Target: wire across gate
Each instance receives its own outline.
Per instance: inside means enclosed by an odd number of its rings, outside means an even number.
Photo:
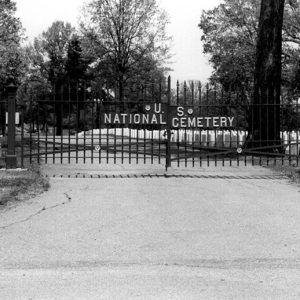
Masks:
[[[236,132],[208,132],[181,130],[172,130],[170,141],[165,130],[144,130],[116,128],[114,129],[96,129],[70,135],[65,130],[62,136],[56,137],[50,130],[50,135],[37,132],[25,134],[21,148],[23,160],[28,158],[31,162],[35,160],[40,163],[121,163],[167,164],[167,159],[177,166],[199,166],[222,165],[259,164],[294,163],[299,164],[299,144],[296,137],[295,142],[289,141],[285,146],[284,153],[270,153],[261,151],[274,147],[258,147],[244,150],[243,145]]]
[[[119,99],[117,93],[112,90],[102,90],[97,92],[91,92],[89,87],[61,88],[58,93],[55,89],[44,99],[30,100],[27,104],[17,103],[20,114],[20,124],[17,129],[17,150],[22,165],[36,161],[40,163],[67,163],[162,164],[167,168],[171,166],[199,167],[206,166],[225,166],[267,164],[290,164],[299,165],[299,146],[300,126],[299,101],[290,101],[258,108],[250,104],[248,97],[244,98],[238,93],[229,92],[193,84],[180,86],[178,82],[175,90],[171,89],[170,77],[168,82],[161,82],[156,85],[138,86],[123,95],[123,99]],[[278,121],[281,129],[274,136],[270,130],[260,138],[251,139],[252,134],[259,126],[253,124],[253,112],[260,108],[262,112],[269,108],[274,111],[275,105],[280,113],[280,120],[272,119],[270,129],[277,127],[272,125]]]

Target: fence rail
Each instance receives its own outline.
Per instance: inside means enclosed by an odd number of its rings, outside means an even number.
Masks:
[[[16,108],[20,115],[20,125],[10,125],[10,136],[14,135],[14,145],[8,142],[8,126],[3,121],[3,116],[7,111],[12,100],[0,98],[0,139],[1,143],[0,160],[4,161],[9,156],[18,156],[18,165],[22,167],[26,164],[36,161],[40,163],[87,162],[109,163],[156,162],[161,163],[175,161],[182,162],[192,161],[193,165],[198,161],[202,162],[204,158],[209,162],[227,161],[231,163],[239,160],[251,163],[258,157],[260,163],[266,162],[299,164],[299,155],[300,119],[299,100],[282,98],[281,104],[273,104],[251,105],[251,96],[246,93],[226,92],[220,89],[193,83],[178,84],[172,89],[169,78],[167,82],[145,85],[136,85],[128,90],[121,100],[113,89],[101,89],[94,92],[88,84],[64,87],[54,89],[42,99],[17,99]],[[195,116],[217,117],[228,116],[234,118],[234,126],[218,128],[187,128],[176,127],[169,120],[179,106],[187,111],[192,110]],[[162,104],[165,116],[165,124],[104,124],[103,117],[104,113],[142,115],[147,113],[145,107],[151,103]],[[256,125],[257,117],[253,112],[260,114],[264,121]],[[269,116],[272,111],[278,113],[277,119]],[[261,137],[254,131],[258,129],[262,133]],[[255,143],[251,140],[256,133]],[[10,152],[14,146],[16,153]],[[267,128],[262,128],[263,124],[267,124]]]

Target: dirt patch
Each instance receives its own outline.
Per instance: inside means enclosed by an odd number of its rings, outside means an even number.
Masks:
[[[16,170],[12,171],[0,170],[0,209],[9,203],[13,202],[22,201],[32,198],[40,194],[49,189],[49,181],[41,176],[40,170],[38,165],[33,165],[27,170]]]

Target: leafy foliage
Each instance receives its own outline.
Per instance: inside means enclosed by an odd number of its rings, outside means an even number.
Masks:
[[[260,0],[224,0],[223,3],[212,10],[205,11],[202,13],[199,26],[202,31],[202,40],[204,43],[204,53],[210,55],[210,60],[214,68],[212,80],[221,83],[226,90],[238,90],[251,91],[253,84],[255,61],[255,55],[258,26],[258,22],[260,10]],[[295,81],[295,76],[299,67],[300,41],[300,6],[299,1],[294,1],[286,3],[283,31],[283,82],[286,87],[291,88],[291,83]]]
[[[39,71],[41,75],[49,80],[53,84],[58,84],[63,81],[66,75],[66,64],[69,42],[74,34],[75,30],[70,23],[65,23],[61,21],[56,21],[44,32],[37,38],[35,38],[33,45],[31,45],[29,49],[30,57],[33,69]]]
[[[84,41],[83,46],[85,51],[93,61],[91,66],[95,73],[100,77],[105,78],[106,84],[111,85],[117,81],[120,89],[120,93],[123,93],[125,83],[146,80],[153,76],[162,75],[164,72],[164,65],[169,56],[169,39],[166,34],[165,29],[167,22],[166,13],[158,8],[155,0],[103,0],[105,1],[93,0],[86,8],[86,12],[81,27]]]
[[[15,15],[16,10],[16,6],[14,2],[10,0],[0,0],[0,86],[3,88],[6,83],[7,78],[14,78],[17,82],[24,73],[24,53],[21,48],[20,44],[22,40],[23,34],[22,26],[20,21]]]
[[[57,130],[57,134],[61,134],[63,123],[62,106],[53,101],[54,97],[63,97],[62,91],[71,88],[75,91],[78,81],[86,79],[86,70],[88,66],[87,62],[84,60],[81,47],[81,43],[73,28],[70,23],[65,23],[61,21],[55,21],[48,29],[35,39],[33,43],[27,47],[28,66],[28,74],[19,90],[19,99],[22,99],[21,105],[29,113],[25,114],[30,118],[36,118],[35,122],[53,124],[56,122]],[[48,119],[50,114],[52,114],[51,120]]]

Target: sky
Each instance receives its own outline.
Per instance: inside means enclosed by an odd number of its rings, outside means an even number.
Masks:
[[[173,63],[170,67],[174,70],[170,73],[173,82],[177,80],[200,80],[204,82],[208,79],[211,73],[212,69],[208,62],[209,58],[202,53],[201,36],[201,32],[198,26],[202,10],[210,9],[219,4],[222,0],[187,0],[183,1],[173,0],[157,0],[158,4],[166,11],[169,17],[170,23],[167,28],[168,32],[173,38],[171,51],[174,55],[172,59]],[[14,0],[17,4],[17,16],[20,18],[29,40],[43,32],[56,20],[70,21],[73,26],[77,25],[80,9],[86,0]]]

